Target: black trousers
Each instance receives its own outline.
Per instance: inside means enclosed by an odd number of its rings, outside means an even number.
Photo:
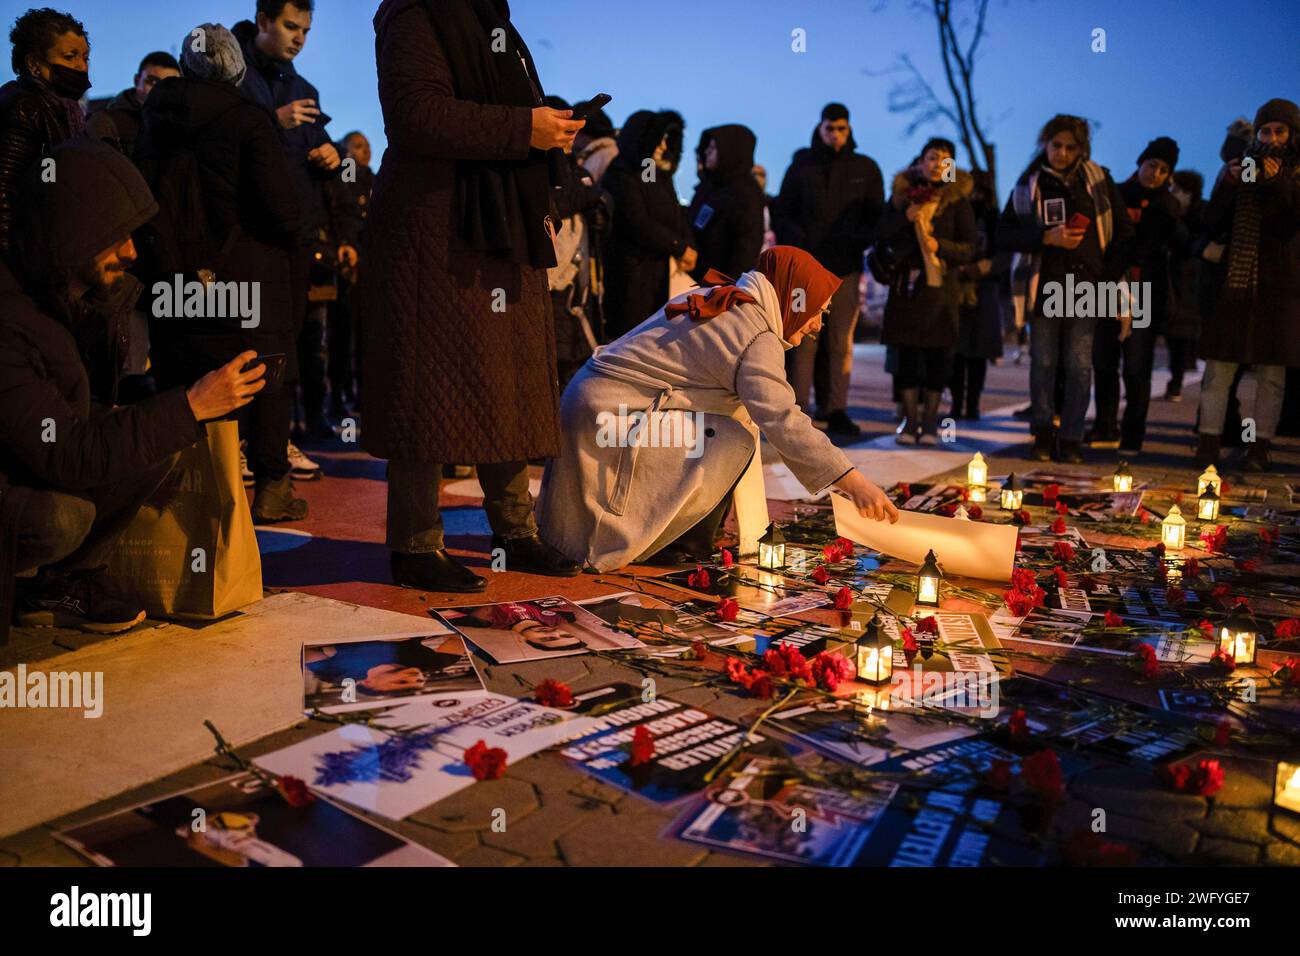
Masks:
[[[1151,380],[1154,357],[1155,335],[1151,328],[1133,329],[1124,343],[1119,341],[1119,321],[1105,318],[1098,321],[1093,343],[1096,413],[1095,422],[1099,431],[1113,431],[1117,423],[1122,447],[1140,449],[1144,439],[1151,394]],[[1123,421],[1119,422],[1121,363],[1125,400]]]
[[[164,480],[177,457],[172,456],[126,479],[84,491],[72,492],[53,489],[34,489],[18,521],[16,567],[19,577],[27,577],[39,571],[58,573],[98,569],[105,565],[112,550],[143,504]]]
[[[900,346],[897,351],[898,361],[894,382],[897,389],[919,389],[942,392],[948,383],[951,350],[944,348],[926,348],[910,346]]]
[[[959,355],[954,357],[953,370],[949,385],[952,393],[952,411],[954,416],[978,416],[981,397],[987,375],[988,359],[981,357],[968,357]]]

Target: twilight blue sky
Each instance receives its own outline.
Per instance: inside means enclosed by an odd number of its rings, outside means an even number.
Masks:
[[[705,127],[731,121],[749,125],[758,136],[757,160],[769,169],[769,190],[775,192],[793,150],[806,144],[825,101],[841,100],[849,106],[859,148],[878,159],[887,180],[912,157],[927,133],[952,134],[941,122],[905,138],[906,119],[885,107],[893,77],[867,75],[890,67],[898,53],[907,52],[940,90],[936,31],[910,0],[548,0],[513,0],[513,18],[533,51],[546,90],[572,100],[603,91],[615,97],[608,110],[617,124],[637,108],[675,108],[686,117],[689,147]],[[1097,122],[1093,155],[1123,180],[1147,140],[1171,134],[1182,146],[1181,166],[1200,169],[1210,179],[1218,167],[1217,151],[1227,123],[1276,95],[1300,100],[1300,2],[1290,0],[993,0],[975,83],[999,153],[1002,198],[1029,157],[1036,129],[1055,111],[1077,112]],[[91,34],[93,96],[108,95],[128,85],[140,57],[153,48],[175,52],[188,29],[207,19],[230,25],[252,13],[254,0],[41,0],[78,15]],[[314,28],[297,66],[318,88],[335,137],[356,126],[369,134],[380,156],[384,140],[376,90],[371,20],[376,0],[317,0]],[[7,29],[28,3],[0,0],[0,19]],[[695,180],[693,163],[678,176],[678,189],[687,199]],[[1090,52],[1092,29],[1106,29],[1107,53]],[[791,52],[791,30],[806,30],[807,53]]]

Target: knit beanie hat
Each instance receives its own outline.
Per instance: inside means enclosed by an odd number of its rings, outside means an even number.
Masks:
[[[1226,163],[1241,156],[1252,141],[1254,136],[1254,129],[1249,120],[1244,117],[1239,117],[1231,123],[1227,129],[1224,142],[1220,150],[1220,159]]]
[[[1149,142],[1136,161],[1139,166],[1149,158],[1154,158],[1165,162],[1173,170],[1176,166],[1179,155],[1179,146],[1171,137],[1161,136]]]
[[[48,252],[54,257],[56,265],[71,266],[84,262],[123,242],[136,230],[155,216],[159,208],[146,182],[132,161],[102,141],[83,138],[70,140],[54,147],[46,156],[53,161],[55,180],[44,182],[40,162],[30,171],[20,193],[20,223],[38,221],[49,240]]]
[[[180,62],[186,76],[227,83],[237,86],[242,82],[246,72],[246,65],[240,43],[228,29],[220,24],[204,23],[190,31],[182,41]]]
[[[1255,117],[1254,126],[1256,132],[1264,124],[1271,122],[1280,122],[1286,124],[1290,129],[1290,136],[1293,143],[1300,138],[1300,109],[1295,102],[1281,98],[1276,98],[1270,100],[1260,107]]]

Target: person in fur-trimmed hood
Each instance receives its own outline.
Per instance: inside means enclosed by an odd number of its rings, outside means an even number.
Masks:
[[[955,146],[950,140],[935,138],[925,144],[917,163],[895,175],[891,199],[881,220],[876,248],[886,247],[893,266],[881,337],[883,343],[898,349],[894,384],[901,398],[904,418],[897,430],[898,443],[938,444],[937,413],[946,383],[958,332],[960,291],[957,267],[972,260],[978,234],[970,198],[974,188],[971,174],[955,167]]]
[[[1227,246],[1217,267],[1223,278],[1222,294],[1213,314],[1207,315],[1198,351],[1207,361],[1201,392],[1198,462],[1213,463],[1218,459],[1230,385],[1240,365],[1249,364],[1256,379],[1255,440],[1248,443],[1246,470],[1262,471],[1268,468],[1270,447],[1281,412],[1288,366],[1300,366],[1300,106],[1280,97],[1266,102],[1255,115],[1254,139],[1241,158],[1233,159],[1216,185],[1206,212],[1206,235]]]

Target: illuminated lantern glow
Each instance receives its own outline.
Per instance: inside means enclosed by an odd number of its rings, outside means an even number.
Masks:
[[[1293,763],[1285,761],[1279,761],[1277,768],[1274,799],[1275,806],[1300,814],[1300,763]]]
[[[1222,653],[1232,658],[1237,665],[1253,664],[1256,658],[1257,630],[1253,617],[1247,612],[1244,606],[1239,604],[1230,614],[1220,627],[1219,648]]]
[[[1197,492],[1198,496],[1204,492],[1206,488],[1212,486],[1217,495],[1221,495],[1221,488],[1222,480],[1218,473],[1215,465],[1210,465],[1206,469],[1198,478],[1198,483]]]
[[[1207,485],[1198,498],[1198,507],[1197,516],[1199,520],[1208,522],[1218,520],[1220,504],[1220,498],[1213,485]]]
[[[938,607],[940,595],[940,585],[942,574],[937,564],[937,560],[934,550],[929,550],[917,576],[916,604],[931,607]]]
[[[1113,490],[1116,492],[1131,492],[1133,488],[1133,476],[1129,470],[1127,462],[1121,461],[1113,476]]]
[[[758,563],[761,568],[769,570],[775,570],[784,567],[786,539],[776,524],[772,523],[758,542],[759,555]]]
[[[988,472],[988,465],[981,453],[977,451],[968,464],[967,475],[967,483],[972,486],[983,486],[987,484]]]
[[[1023,490],[1017,481],[1014,473],[1010,473],[1006,482],[1002,486],[1000,496],[1000,505],[1003,510],[1016,511],[1021,510],[1023,499]]]
[[[969,501],[973,503],[985,503],[987,500],[987,492],[985,487],[981,486],[972,486],[969,490]]]
[[[1162,522],[1162,541],[1167,550],[1182,550],[1185,544],[1186,522],[1182,516],[1179,508],[1176,504],[1171,506],[1167,516]]]
[[[879,685],[890,682],[892,677],[893,653],[893,642],[877,616],[872,617],[863,634],[854,645],[854,657],[858,681]]]

